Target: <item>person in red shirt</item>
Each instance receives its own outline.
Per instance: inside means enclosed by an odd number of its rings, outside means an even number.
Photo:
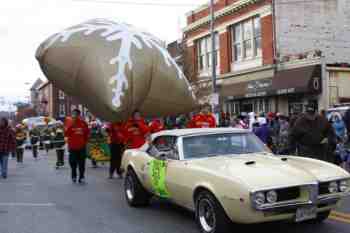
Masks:
[[[86,151],[86,146],[88,141],[89,135],[89,130],[88,125],[85,121],[81,119],[80,114],[81,114],[80,110],[76,109],[72,113],[72,119],[66,127],[65,136],[67,137],[68,143],[69,157],[69,161],[71,168],[71,174],[72,180],[75,184],[77,181],[77,168],[79,168],[79,183],[85,183],[85,173]]]
[[[109,178],[112,179],[114,178],[114,174],[116,171],[120,179],[121,177],[121,165],[122,155],[125,145],[126,140],[126,136],[125,129],[123,124],[118,122],[113,123],[108,126],[107,130],[110,138],[110,144],[111,156],[110,163]]]
[[[215,117],[211,114],[208,106],[205,106],[200,113],[195,115],[190,122],[189,125],[192,128],[215,128],[216,126],[216,122]]]
[[[165,129],[165,127],[162,119],[160,118],[156,118],[154,119],[153,119],[151,123],[149,125],[150,132],[151,134],[159,132]]]
[[[126,124],[126,140],[128,149],[135,149],[139,148],[145,144],[147,136],[151,133],[150,132],[149,128],[141,116],[141,115],[139,111],[135,111],[132,116],[128,121]]]

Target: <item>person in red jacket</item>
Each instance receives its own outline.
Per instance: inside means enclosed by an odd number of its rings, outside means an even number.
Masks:
[[[139,111],[135,111],[132,116],[128,121],[126,124],[126,140],[128,149],[135,149],[139,148],[145,144],[146,140],[146,139],[150,132],[149,128],[146,123],[144,119],[142,118],[140,113]]]
[[[69,161],[71,168],[71,174],[72,180],[75,184],[77,181],[77,168],[79,168],[79,183],[85,183],[85,173],[86,151],[86,147],[88,140],[89,134],[89,130],[88,125],[85,121],[81,119],[80,114],[81,114],[80,110],[76,109],[72,111],[72,119],[70,123],[66,127],[65,136],[67,137],[68,143],[69,157]]]
[[[154,119],[153,119],[151,123],[149,125],[150,132],[151,134],[159,132],[165,129],[164,123],[163,122],[161,118],[156,118]]]
[[[189,125],[189,127],[194,128],[215,128],[216,126],[216,121],[214,116],[210,113],[209,108],[208,106],[205,106],[200,113],[195,115],[192,119]]]
[[[114,173],[116,172],[120,179],[121,177],[121,165],[122,155],[125,145],[126,140],[126,136],[125,129],[123,124],[118,122],[117,122],[110,124],[107,130],[110,138],[110,142],[111,158],[110,163],[109,178],[112,179],[114,178]]]

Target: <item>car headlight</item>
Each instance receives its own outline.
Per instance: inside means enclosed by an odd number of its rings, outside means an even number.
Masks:
[[[338,186],[337,182],[331,182],[329,185],[328,189],[330,193],[334,193],[338,192]]]
[[[266,197],[267,202],[273,204],[271,203],[276,203],[277,201],[278,196],[276,191],[272,190],[272,191],[267,192]]]
[[[259,192],[255,194],[253,199],[254,203],[258,206],[260,206],[264,204],[266,200],[265,194],[263,192]]]
[[[347,192],[349,190],[349,186],[348,181],[344,181],[346,180],[342,181],[339,183],[339,188],[340,192]]]

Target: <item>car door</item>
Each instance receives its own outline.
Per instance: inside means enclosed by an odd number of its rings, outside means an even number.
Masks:
[[[163,198],[171,199],[176,191],[177,193],[176,184],[177,169],[179,165],[179,157],[177,153],[176,144],[176,137],[172,136],[161,136],[154,139],[150,148],[146,151],[150,155],[150,159],[147,163],[144,169],[146,179],[145,180],[145,184],[148,189],[152,190],[153,194]],[[163,155],[163,157],[159,157],[159,155]]]

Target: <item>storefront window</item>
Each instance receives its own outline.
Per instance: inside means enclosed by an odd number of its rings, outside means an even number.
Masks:
[[[66,109],[64,104],[60,104],[59,107],[59,115],[60,117],[64,117],[66,114]]]
[[[270,103],[267,99],[265,102],[265,106],[264,113],[267,113],[271,111]]]

